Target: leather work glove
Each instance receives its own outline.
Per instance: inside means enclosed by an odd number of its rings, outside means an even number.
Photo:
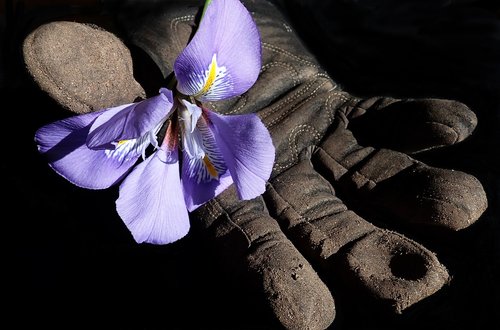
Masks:
[[[383,97],[360,99],[342,90],[305,48],[283,16],[271,3],[264,1],[243,1],[257,23],[262,39],[262,69],[256,84],[243,96],[220,102],[207,103],[207,107],[223,114],[257,113],[270,131],[276,150],[276,159],[272,175],[264,196],[248,201],[241,201],[232,187],[191,214],[192,225],[214,248],[230,269],[237,271],[249,287],[255,287],[262,302],[286,329],[324,329],[331,325],[335,317],[335,305],[331,290],[337,286],[354,287],[353,293],[367,295],[377,303],[398,313],[435,293],[450,280],[449,274],[433,252],[401,234],[384,228],[392,225],[397,228],[439,228],[446,231],[462,230],[475,222],[488,206],[485,193],[477,178],[463,172],[432,167],[410,157],[412,153],[458,143],[471,134],[476,124],[476,116],[464,105],[454,101],[438,99],[401,100]],[[129,102],[145,95],[143,87],[134,80],[130,53],[115,35],[92,26],[66,22],[54,22],[34,30],[24,43],[24,55],[27,66],[39,86],[63,106],[74,112],[82,113]],[[125,40],[142,49],[153,59],[165,78],[173,71],[173,63],[192,35],[201,4],[197,1],[170,1],[121,18]]]

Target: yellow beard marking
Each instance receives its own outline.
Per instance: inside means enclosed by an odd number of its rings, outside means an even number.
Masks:
[[[209,173],[213,178],[217,178],[218,177],[218,173],[217,171],[207,156],[206,154],[203,158],[203,161]]]
[[[210,89],[215,81],[217,69],[216,55],[214,53],[211,64],[210,64],[208,76],[205,84],[201,90],[193,96],[197,96],[206,94]]]
[[[117,142],[117,146],[119,146],[127,142],[129,140],[121,140]]]

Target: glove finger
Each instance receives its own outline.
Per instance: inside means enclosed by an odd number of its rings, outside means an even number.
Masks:
[[[335,308],[333,299],[330,292],[309,263],[286,237],[279,227],[275,219],[271,218],[261,197],[248,201],[239,200],[234,189],[229,188],[218,197],[194,212],[193,216],[201,221],[193,221],[204,229],[200,232],[206,236],[211,244],[215,247],[217,255],[223,259],[225,265],[234,269],[242,279],[246,279],[249,287],[253,287],[260,292],[274,315],[286,329],[324,329],[332,323],[335,315]]]
[[[358,102],[349,115],[349,128],[362,145],[369,145],[380,148],[387,148],[409,153],[413,153],[444,146],[452,145],[462,141],[472,133],[477,124],[476,115],[464,104],[456,101],[441,99],[424,99],[402,100],[387,98],[371,98]]]
[[[380,304],[399,312],[438,291],[449,279],[447,271],[434,254],[421,245],[397,233],[377,228],[347,208],[341,200],[335,196],[335,191],[328,181],[315,171],[309,159],[303,159],[297,164],[276,177],[270,182],[265,198],[272,216],[276,218],[287,235],[302,253],[324,270],[328,277],[343,277],[356,287],[367,293]]]
[[[134,78],[131,54],[125,45],[114,35],[95,26],[71,22],[60,21],[46,24],[39,27],[28,35],[23,44],[23,50],[24,60],[28,70],[42,90],[46,92],[63,107],[73,112],[80,113],[86,113],[100,109],[133,102],[137,97],[145,97],[145,91]]]
[[[341,118],[337,118],[334,124],[335,130],[322,141],[313,158],[315,165],[324,176],[333,182],[343,199],[358,210],[372,213],[376,212],[386,219],[393,219],[406,224],[430,225],[453,230],[463,229],[476,221],[487,208],[487,198],[481,183],[473,176],[460,171],[443,169],[429,166],[397,151],[360,146]]]

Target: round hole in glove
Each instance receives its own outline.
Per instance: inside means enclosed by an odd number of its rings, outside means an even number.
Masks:
[[[427,272],[427,267],[426,263],[424,259],[421,255],[413,253],[401,253],[393,256],[390,262],[389,266],[393,275],[400,278],[407,280],[417,280],[424,277]]]
[[[450,279],[446,269],[438,260],[434,254],[421,245],[397,233],[379,229],[368,234],[354,243],[346,256],[352,282],[369,293],[373,297],[399,313],[403,310],[438,291]]]

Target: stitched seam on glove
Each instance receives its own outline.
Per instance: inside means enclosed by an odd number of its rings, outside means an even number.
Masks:
[[[262,47],[263,49],[267,49],[272,51],[289,57],[300,62],[300,63],[308,65],[315,68],[319,68],[320,67],[316,64],[310,61],[300,57],[285,50],[277,46],[264,42],[262,42]]]
[[[189,23],[193,23],[195,19],[195,15],[186,15],[184,16],[176,17],[171,20],[170,23],[170,27],[174,33],[170,35],[174,36],[175,41],[177,45],[177,49],[181,50],[182,49],[186,46],[179,38],[180,33],[178,31],[178,27],[179,23],[184,23],[188,22]]]
[[[260,72],[261,74],[270,68],[276,67],[279,66],[283,67],[288,70],[292,74],[292,78],[295,86],[299,85],[300,82],[298,78],[299,74],[297,70],[290,64],[285,62],[279,61],[273,61],[269,63],[268,63],[263,66],[262,67]]]
[[[302,125],[296,126],[294,130],[290,134],[288,139],[290,148],[292,151],[292,158],[287,163],[281,164],[278,162],[276,162],[273,168],[273,172],[278,172],[271,177],[275,177],[278,174],[291,167],[299,162],[299,155],[302,150],[299,150],[297,141],[299,134],[305,132],[309,132],[313,134],[313,137],[317,144],[321,140],[321,136],[320,132],[313,127],[309,125]]]
[[[304,88],[301,86],[299,90],[286,97],[282,99],[277,103],[266,109],[262,111],[262,119],[264,120],[295,101],[300,97],[308,92],[318,81],[320,77],[325,77],[324,75],[319,73],[315,75],[315,79],[308,81]],[[295,111],[298,107],[306,102],[318,94],[318,90],[326,84],[331,79],[327,79],[321,83],[316,87],[314,89],[306,99],[300,103],[296,104],[287,111],[283,111],[278,117],[267,123],[267,127],[271,127],[275,125],[285,118],[291,113]]]

